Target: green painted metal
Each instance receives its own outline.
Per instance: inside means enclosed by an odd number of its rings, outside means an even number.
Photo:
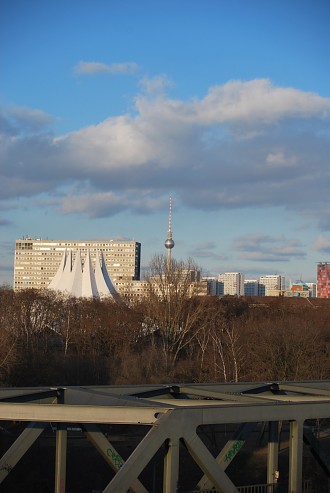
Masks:
[[[82,427],[88,440],[92,443],[104,459],[110,465],[112,469],[116,472],[123,466],[125,462],[114,446],[101,431],[97,425],[91,424],[81,424]],[[130,491],[133,493],[149,493],[146,489],[138,479],[135,479],[130,486]]]
[[[232,439],[229,440],[218,455],[216,461],[222,469],[224,471],[234,459],[238,453],[244,445],[247,438],[256,425],[256,423],[246,423],[242,424],[234,435]],[[199,482],[198,486],[201,490],[205,490],[210,489],[214,486],[208,477],[205,474]]]

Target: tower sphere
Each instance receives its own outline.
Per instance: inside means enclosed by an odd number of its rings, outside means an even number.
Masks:
[[[166,238],[165,244],[164,242],[166,248],[168,249],[172,249],[173,248],[175,244],[172,238],[168,238],[167,240]]]

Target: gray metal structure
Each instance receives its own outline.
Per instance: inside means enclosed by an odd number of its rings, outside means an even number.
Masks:
[[[163,478],[162,493],[177,493],[180,464],[180,444],[184,446],[203,473],[195,489],[200,491],[214,489],[227,493],[239,492],[238,488],[226,473],[226,469],[239,453],[255,424],[265,424],[268,432],[267,483],[276,484],[278,473],[278,451],[280,423],[287,422],[289,427],[289,476],[287,490],[291,493],[302,492],[303,473],[303,443],[306,420],[325,419],[330,418],[330,381],[311,381],[307,382],[275,383],[271,382],[257,383],[120,386],[16,388],[0,389],[0,421],[26,422],[25,429],[3,455],[0,460],[0,483],[5,480],[25,453],[40,436],[50,422],[55,429],[56,443],[54,493],[66,493],[67,433],[74,426],[78,425],[115,473],[102,493],[148,493],[138,476],[163,446],[164,451]],[[145,427],[140,442],[126,460],[122,458],[107,435],[100,428],[105,424]],[[216,456],[212,454],[197,432],[199,426],[229,424],[241,425]],[[318,453],[316,445],[314,452],[327,468],[328,457]]]

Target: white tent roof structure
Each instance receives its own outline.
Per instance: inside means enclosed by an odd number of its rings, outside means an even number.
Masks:
[[[48,289],[60,291],[70,296],[92,298],[98,299],[111,298],[117,302],[119,299],[119,295],[110,279],[102,253],[97,252],[94,269],[92,261],[89,251],[86,255],[83,266],[80,250],[77,251],[76,258],[72,266],[72,250],[64,252],[59,268],[49,285]]]

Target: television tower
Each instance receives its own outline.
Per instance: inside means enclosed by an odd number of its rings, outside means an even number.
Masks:
[[[167,250],[167,266],[168,270],[170,269],[171,259],[171,251],[175,244],[172,238],[172,196],[170,196],[169,215],[167,238],[165,242],[165,247]]]

